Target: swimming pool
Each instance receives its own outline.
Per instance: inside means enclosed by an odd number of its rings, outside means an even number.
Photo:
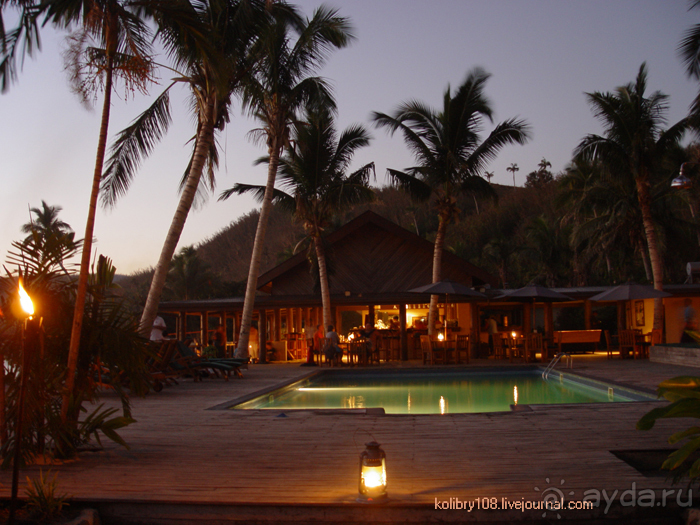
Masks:
[[[542,368],[531,368],[522,370],[504,369],[486,370],[461,369],[355,371],[327,370],[231,407],[235,409],[346,409],[383,408],[387,414],[432,414],[502,412],[512,410],[511,406],[524,405],[624,402],[657,400],[655,396],[616,385],[609,384],[558,371],[553,372],[546,381],[542,379]]]

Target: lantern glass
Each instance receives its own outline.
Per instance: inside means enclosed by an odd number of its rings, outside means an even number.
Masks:
[[[386,456],[378,443],[374,442],[366,443],[366,449],[360,454],[359,491],[361,501],[371,501],[386,498],[387,494],[386,489],[387,485],[386,466]]]

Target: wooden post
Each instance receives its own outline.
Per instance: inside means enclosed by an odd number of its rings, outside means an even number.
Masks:
[[[585,299],[584,304],[584,309],[585,329],[590,331],[591,327],[591,312],[592,306],[591,301]]]
[[[477,304],[471,304],[471,322],[472,324],[469,335],[471,340],[472,336],[474,339],[469,346],[471,354],[470,358],[474,359],[479,356],[481,340],[480,334],[481,326],[479,315],[479,308]]]
[[[274,329],[274,335],[273,339],[276,341],[282,341],[281,334],[281,309],[277,307],[274,311],[274,319],[275,317],[274,324],[275,328]]]
[[[260,364],[266,364],[266,353],[267,331],[267,317],[265,308],[258,311],[258,341],[259,347],[258,356]]]
[[[532,313],[534,305],[530,303],[524,303],[523,307],[524,307],[523,331],[523,335],[527,334],[532,332]]]
[[[408,344],[406,328],[407,328],[406,321],[407,314],[405,302],[398,305],[399,307],[400,337],[400,346],[401,360],[404,361],[408,360]]]

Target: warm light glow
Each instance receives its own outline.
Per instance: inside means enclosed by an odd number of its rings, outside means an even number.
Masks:
[[[371,489],[386,486],[386,474],[384,462],[382,460],[382,465],[378,466],[362,466],[362,477],[365,488]]]
[[[355,335],[354,333],[350,333],[348,336],[348,340],[351,341],[354,339]]]
[[[448,409],[447,401],[445,400],[443,396],[441,396],[439,402],[440,412],[443,416],[446,412],[447,414],[447,407]]]
[[[512,332],[511,335],[513,339],[517,338],[517,334],[516,332]]]
[[[19,283],[19,292],[20,304],[23,311],[30,317],[34,315],[34,308],[33,303],[30,297],[22,285],[21,280]]]
[[[438,335],[438,339],[439,341],[443,341],[444,340],[444,336],[443,333],[439,333]]]
[[[518,403],[518,390],[517,386],[518,385],[514,386],[513,392],[514,404],[517,405]]]

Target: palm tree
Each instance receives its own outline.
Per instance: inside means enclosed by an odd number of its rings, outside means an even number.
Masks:
[[[256,232],[246,288],[239,339],[236,356],[247,356],[257,281],[280,156],[284,147],[288,145],[291,125],[299,109],[311,101],[328,103],[330,96],[328,88],[321,78],[308,76],[320,68],[331,49],[345,47],[353,39],[347,19],[337,16],[335,11],[322,6],[316,10],[312,18],[303,24],[292,25],[284,20],[270,26],[257,42],[254,51],[260,60],[252,78],[244,90],[243,103],[248,112],[262,124],[262,128],[253,131],[257,137],[266,141],[269,161],[267,179]]]
[[[122,76],[129,90],[133,87],[142,88],[150,78],[150,32],[143,19],[153,16],[156,10],[151,6],[135,0],[90,0],[82,2],[63,0],[44,2],[33,0],[1,0],[0,8],[9,5],[21,9],[18,27],[6,34],[0,20],[0,35],[2,39],[0,66],[0,82],[2,91],[6,91],[11,81],[16,78],[16,54],[19,46],[31,53],[34,47],[39,47],[38,19],[44,16],[45,22],[60,28],[69,28],[77,24],[80,28],[79,33],[72,38],[68,56],[74,76],[75,87],[84,94],[89,89],[103,89],[104,96],[95,165],[83,243],[66,377],[62,414],[63,421],[67,419],[68,402],[73,389],[87,292],[95,217],[109,124],[112,91],[115,79]],[[86,70],[89,76],[82,77]]]
[[[689,119],[683,119],[666,130],[660,128],[665,122],[667,96],[659,92],[653,92],[649,98],[645,97],[647,78],[646,64],[642,63],[635,81],[619,88],[613,93],[588,93],[587,97],[595,115],[604,126],[605,136],[587,135],[576,148],[575,155],[587,161],[598,160],[611,177],[630,176],[634,180],[655,289],[663,290],[663,257],[660,249],[656,226],[652,213],[652,202],[650,186],[663,167],[663,162],[669,153],[676,148],[689,127]],[[654,329],[662,329],[663,313],[661,301],[656,300],[654,312]]]
[[[106,147],[111,105],[111,98],[115,77],[121,76],[128,86],[142,86],[148,81],[150,72],[150,33],[143,19],[143,9],[131,1],[113,0],[84,2],[77,4],[68,0],[62,0],[41,4],[47,19],[55,26],[67,28],[77,23],[81,25],[80,34],[73,41],[73,54],[76,78],[76,82],[84,87],[97,83],[97,78],[102,78],[104,97],[98,143],[83,244],[71,335],[62,410],[62,419],[67,421],[70,398],[73,392],[90,271],[90,261],[98,196]],[[84,69],[88,69],[88,79],[83,79],[81,73]],[[83,47],[94,42],[96,47]]]
[[[696,24],[686,31],[678,49],[685,65],[688,76],[700,81],[700,24]],[[691,105],[691,112],[697,115],[700,113],[700,92]],[[690,10],[700,6],[700,0],[695,0],[691,2]]]
[[[151,106],[120,134],[115,142],[103,182],[103,202],[107,205],[114,205],[118,197],[126,192],[143,157],[149,155],[155,145],[167,131],[171,123],[169,92],[176,85],[183,84],[189,88],[191,105],[196,121],[196,134],[193,140],[193,152],[181,184],[181,195],[157,263],[140,323],[140,332],[146,337],[155,319],[170,265],[190,210],[200,187],[201,176],[206,172],[208,187],[213,188],[215,184],[215,169],[218,164],[218,150],[216,144],[216,134],[224,130],[231,117],[232,96],[238,92],[256,64],[250,53],[251,47],[264,26],[278,17],[297,21],[295,11],[285,4],[275,4],[268,10],[266,0],[231,0],[187,3],[189,16],[160,21],[159,33],[174,64],[173,68],[177,76]]]
[[[69,224],[59,219],[58,216],[63,207],[59,206],[50,206],[42,199],[41,208],[34,207],[30,208],[30,212],[34,214],[35,218],[31,218],[29,222],[22,225],[21,231],[30,235],[24,241],[28,241],[33,239],[33,233],[37,233],[41,238],[46,238],[52,235],[62,236],[71,234],[73,231]]]
[[[370,135],[361,125],[351,126],[338,135],[331,110],[323,108],[309,108],[304,121],[294,127],[294,133],[287,147],[285,156],[280,158],[280,186],[288,191],[276,189],[273,198],[273,203],[278,203],[293,212],[297,220],[303,223],[304,229],[312,241],[318,264],[323,310],[323,326],[332,325],[329,283],[326,261],[326,255],[322,237],[323,233],[337,214],[355,204],[373,199],[375,193],[369,186],[369,177],[375,168],[373,163],[367,164],[352,173],[346,173],[356,150],[369,145]],[[237,184],[232,188],[223,193],[221,198],[226,200],[230,195],[252,192],[262,201],[266,187]]]
[[[41,208],[34,207],[29,210],[35,216],[21,227],[21,231],[28,234],[23,243],[27,248],[31,247],[36,251],[41,267],[57,264],[63,269],[65,276],[71,273],[66,269],[64,258],[55,259],[55,254],[62,253],[64,249],[73,253],[81,246],[81,241],[75,241],[75,234],[69,224],[59,219],[58,215],[63,208],[59,206],[50,206],[43,199]]]
[[[480,176],[488,162],[494,158],[503,146],[514,143],[525,144],[529,135],[529,127],[523,120],[510,119],[498,124],[482,142],[480,136],[485,119],[492,121],[492,108],[484,93],[484,88],[489,75],[481,69],[475,69],[468,74],[463,82],[453,93],[448,85],[443,96],[443,105],[439,112],[420,102],[412,101],[401,104],[393,116],[375,112],[373,116],[376,126],[387,128],[391,134],[401,129],[404,139],[419,164],[404,171],[388,170],[394,182],[420,200],[426,201],[432,198],[439,219],[434,248],[432,280],[437,283],[441,278],[441,265],[445,236],[449,224],[456,220],[459,214],[456,204],[456,196],[463,191],[480,191],[488,195],[493,195],[492,187]],[[432,296],[429,314],[429,329],[432,334],[437,306],[437,296]]]
[[[173,257],[172,264],[169,273],[169,287],[172,291],[176,300],[189,300],[202,298],[206,297],[211,288],[211,282],[212,276],[207,264],[201,260],[195,247],[193,246],[187,246],[182,248],[178,254]]]
[[[513,163],[507,168],[506,169],[507,171],[512,172],[513,176],[514,189],[516,186],[515,177],[515,173],[520,170],[517,164],[518,163]]]

